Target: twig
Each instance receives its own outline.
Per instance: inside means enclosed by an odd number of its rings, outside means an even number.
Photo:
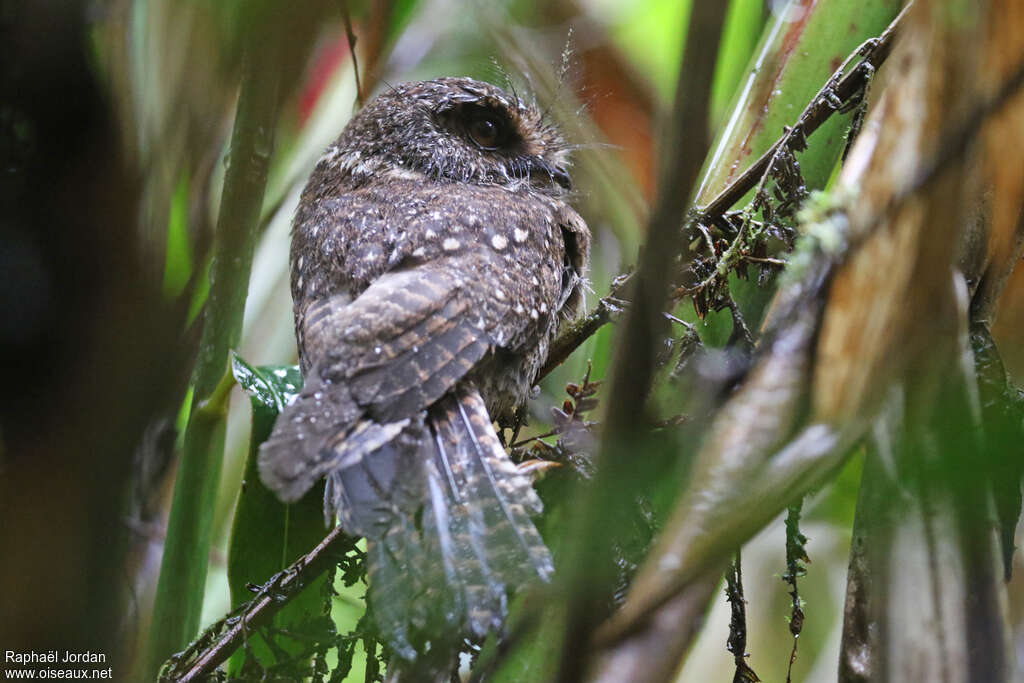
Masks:
[[[856,98],[865,86],[873,73],[883,63],[890,53],[901,23],[911,3],[909,3],[878,38],[867,41],[851,56],[818,92],[792,127],[754,163],[700,211],[703,220],[711,220],[720,216],[751,190],[765,175],[783,145],[787,146],[791,151],[795,149],[795,143],[806,139],[834,114]],[[844,76],[839,76],[856,55],[864,59]],[[799,131],[800,136],[794,136],[792,131]]]
[[[265,623],[289,602],[290,598],[336,562],[340,548],[345,543],[353,543],[339,525],[333,529],[315,548],[261,586],[255,596],[232,614],[222,619],[219,625],[230,626],[209,645],[202,645],[196,654],[188,650],[175,656],[172,661],[187,659],[193,662],[184,674],[176,675],[173,670],[161,676],[160,683],[188,683],[202,680],[230,657],[242,643],[247,632]]]
[[[365,100],[365,95],[360,78],[360,73],[356,51],[357,38],[352,27],[348,0],[343,0],[341,12],[352,62],[356,88],[356,97],[359,108],[363,107]]]
[[[789,629],[793,637],[793,643],[787,671],[786,683],[790,683],[792,679],[792,669],[797,656],[798,639],[802,631],[804,616],[802,601],[799,595],[798,584],[798,578],[805,575],[806,569],[803,563],[810,561],[806,551],[807,537],[802,534],[799,526],[802,507],[802,501],[789,507],[785,523],[786,533],[786,559],[787,569],[781,578],[790,588],[790,594],[792,604]]]
[[[852,54],[811,100],[793,127],[788,129],[759,159],[700,211],[695,225],[701,230],[710,253],[714,253],[713,239],[704,226],[708,223],[719,223],[733,205],[749,191],[764,180],[783,147],[793,149],[815,131],[832,115],[855,101],[870,79],[871,75],[888,57],[903,17],[907,10],[906,6],[879,37],[865,42]],[[614,321],[622,309],[617,303],[618,289],[614,283],[608,296],[600,300],[594,309],[564,332],[553,342],[548,358],[538,376],[538,381],[567,359],[571,353],[606,324]],[[692,287],[678,289],[673,298],[696,293],[707,287],[718,272],[717,266],[712,276]],[[744,260],[785,267],[785,260],[749,256],[740,254]],[[854,69],[842,76],[851,61],[860,55],[863,59]],[[756,228],[763,227],[760,222],[749,218],[748,223]],[[616,278],[615,283],[624,284],[627,273]]]
[[[731,314],[734,328],[730,339],[727,345],[729,347],[735,346],[738,342],[742,341],[748,351],[754,349],[754,341],[753,336],[743,316],[739,306],[730,295],[726,302]]]
[[[595,308],[582,318],[576,321],[556,338],[550,348],[547,358],[538,375],[536,381],[540,381],[564,361],[582,344],[606,324],[616,319],[623,312],[626,303],[618,297],[629,281],[632,274],[627,271],[614,279],[607,295],[599,300]]]
[[[556,428],[543,433],[532,436],[509,444],[508,449],[520,448],[532,442],[558,435],[561,431]]]
[[[755,263],[759,263],[773,265],[780,267],[785,267],[788,263],[786,260],[772,257],[757,257],[743,254],[741,256],[743,260]]]
[[[742,222],[737,233],[728,247],[718,259],[710,274],[702,281],[691,287],[678,289],[683,294],[689,296],[700,293],[727,274],[733,263],[743,255],[741,249],[754,222],[753,220],[754,206],[759,203],[758,197],[762,196],[767,180],[772,176],[776,166],[786,154],[791,154],[793,147],[805,138],[799,124],[786,129],[782,138],[772,146],[773,151],[757,183],[754,202],[742,212]],[[699,224],[708,221],[711,217],[698,214],[694,221]],[[729,306],[735,314],[737,307],[729,296]],[[710,254],[715,254],[713,248]]]
[[[729,635],[727,641],[727,650],[733,655],[735,666],[733,683],[757,683],[760,679],[746,661],[747,654],[746,649],[747,631],[746,616],[746,602],[743,590],[741,562],[741,551],[737,550],[734,559],[726,573],[726,596],[730,606],[731,613]]]
[[[364,647],[366,651],[367,662],[364,674],[364,683],[375,683],[379,674],[379,664],[377,659],[376,646],[376,641],[370,638],[364,638]]]

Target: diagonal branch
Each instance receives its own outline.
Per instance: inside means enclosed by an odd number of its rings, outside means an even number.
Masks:
[[[607,323],[617,320],[625,309],[627,303],[619,297],[633,274],[628,271],[614,278],[607,295],[601,298],[596,306],[583,317],[575,321],[561,334],[555,339],[550,348],[545,362],[538,374],[536,381],[538,382],[562,363],[581,345]]]
[[[908,4],[878,38],[868,40],[855,51],[823,86],[807,106],[793,126],[755,162],[700,211],[705,220],[717,219],[759,183],[784,145],[794,152],[803,142],[835,113],[841,111],[858,97],[875,71],[888,57],[907,10],[912,2]],[[864,58],[844,76],[840,75],[858,55]]]
[[[353,543],[352,539],[338,525],[311,551],[263,584],[252,599],[208,629],[206,633],[215,633],[220,629],[228,627],[207,645],[201,637],[188,649],[172,658],[170,668],[161,673],[159,683],[194,683],[202,680],[230,657],[244,641],[247,633],[266,623],[311,581],[329,568]],[[188,668],[183,672],[178,672],[178,668]]]
[[[734,204],[762,181],[783,148],[794,150],[833,115],[844,110],[857,99],[874,72],[888,57],[906,12],[906,7],[879,37],[866,42],[847,58],[842,66],[820,89],[791,128],[787,129],[765,153],[706,206],[700,210],[698,224],[716,223]],[[628,272],[616,277],[609,295],[601,299],[596,306],[579,321],[568,328],[553,342],[548,359],[538,376],[538,381],[567,359],[569,355],[606,324],[618,320],[622,302],[618,296],[628,276]],[[851,71],[842,75],[851,62],[859,56],[863,58]],[[649,246],[648,251],[656,247]]]

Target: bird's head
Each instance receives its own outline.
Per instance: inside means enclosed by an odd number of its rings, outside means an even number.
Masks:
[[[338,140],[321,159],[325,171],[338,170],[356,184],[386,175],[435,181],[505,186],[514,189],[524,187],[558,197],[570,189],[568,147],[557,129],[537,106],[490,84],[468,78],[444,78],[430,81],[404,83],[385,90],[354,117]]]

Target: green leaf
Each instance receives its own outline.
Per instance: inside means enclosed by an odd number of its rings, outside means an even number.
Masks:
[[[658,93],[667,102],[671,102],[679,66],[678,57],[682,51],[693,0],[651,0],[641,3],[622,3],[623,20],[613,33],[617,45],[626,52],[638,68],[639,72],[647,75]]]
[[[730,114],[708,158],[696,198],[697,205],[706,204],[783,135],[783,127],[793,125],[806,105],[847,57],[864,41],[878,36],[896,16],[902,3],[897,0],[864,0],[854,3],[844,0],[823,0],[813,3],[791,0],[770,19],[733,101]],[[808,189],[823,189],[842,151],[850,115],[834,116],[812,135],[808,150],[798,156]]]
[[[172,300],[181,294],[192,272],[192,249],[189,239],[187,217],[189,202],[189,181],[188,172],[183,172],[172,197],[168,221],[163,289],[164,297]]]
[[[823,0],[813,3],[789,0],[769,21],[736,92],[732,105],[706,161],[694,200],[697,206],[705,206],[775,143],[784,134],[784,128],[794,124],[806,106],[850,54],[866,40],[877,37],[895,17],[902,4],[896,0],[865,0],[855,3],[844,0]],[[810,136],[808,149],[796,155],[808,190],[822,189],[827,185],[844,149],[851,114],[835,114]],[[771,293],[752,282],[731,277],[729,290],[751,328],[756,329]],[[731,336],[732,316],[724,312],[707,318],[700,332],[703,342],[719,347]],[[685,320],[694,320],[690,306],[684,305],[676,313]],[[745,206],[752,196],[751,191],[733,209]]]
[[[298,366],[270,366],[254,367],[236,354],[232,354],[232,372],[239,385],[249,394],[254,410],[262,408],[272,411],[271,424],[278,414],[297,396],[304,382]]]
[[[277,416],[302,388],[302,378],[297,366],[252,366],[235,353],[232,358],[232,370],[236,380],[250,396],[253,412],[250,448],[235,512],[228,557],[228,577],[233,608],[251,598],[250,584],[261,584],[309,551],[323,538],[326,532],[322,509],[322,485],[317,487],[295,504],[284,504],[260,481],[257,469],[258,446],[270,435]],[[272,646],[265,641],[267,629],[249,635],[249,648],[237,651],[229,663],[229,673],[236,676],[246,664],[246,656],[253,656],[261,669],[277,665],[308,650],[308,643],[290,638],[281,631],[303,631],[300,627],[323,614],[322,593],[326,576],[317,578],[275,616],[272,626],[279,631]]]
[[[762,0],[731,0],[722,36],[712,89],[712,120],[716,125],[723,120],[728,111],[727,107],[733,98],[739,83],[746,74],[746,66],[757,44],[765,22],[765,8]]]

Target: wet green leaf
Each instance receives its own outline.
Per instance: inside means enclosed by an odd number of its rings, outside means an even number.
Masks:
[[[232,372],[237,382],[250,396],[254,409],[263,408],[273,411],[271,422],[298,393],[301,389],[303,382],[298,366],[266,366],[254,367],[236,354],[232,355]]]

